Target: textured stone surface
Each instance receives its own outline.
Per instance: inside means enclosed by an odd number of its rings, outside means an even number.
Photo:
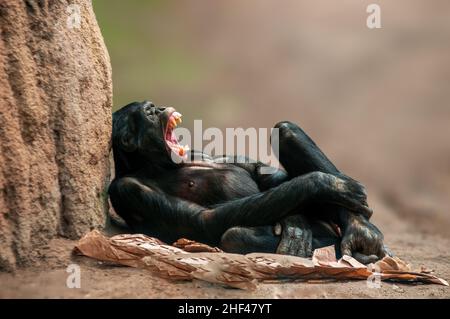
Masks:
[[[73,1],[16,0],[0,2],[0,229],[0,269],[13,269],[18,265],[28,265],[36,256],[35,250],[57,235],[76,239],[92,228],[101,228],[105,225],[107,203],[105,194],[110,165],[108,159],[111,122],[112,88],[110,61],[90,1],[77,0]],[[80,21],[76,16],[79,9]]]

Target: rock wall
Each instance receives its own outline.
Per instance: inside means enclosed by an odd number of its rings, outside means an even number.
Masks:
[[[11,270],[18,266],[30,264],[37,256],[37,249],[56,236],[77,238],[91,229],[104,227],[107,206],[106,189],[109,177],[109,160],[112,96],[111,68],[108,54],[93,12],[91,1],[81,0],[17,0],[0,2],[0,269]]]

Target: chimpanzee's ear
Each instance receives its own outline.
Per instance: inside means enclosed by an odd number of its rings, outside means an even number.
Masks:
[[[137,148],[137,128],[134,117],[133,117],[131,113],[128,119],[128,125],[124,133],[122,134],[121,139],[121,145],[124,151],[128,152],[132,152],[136,150]]]
[[[135,142],[135,138],[128,132],[121,136],[121,145],[123,150],[127,152],[132,152],[136,150],[137,149],[137,145]]]

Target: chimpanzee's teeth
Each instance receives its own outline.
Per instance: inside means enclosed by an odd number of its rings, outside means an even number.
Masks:
[[[181,113],[180,113],[176,111],[172,113],[172,116],[176,118],[177,119],[182,117]]]
[[[175,111],[175,112],[172,113],[171,117],[175,119],[176,123],[179,124],[182,122],[181,117],[182,117],[181,113]]]
[[[182,123],[182,118],[181,120],[182,115],[178,112],[173,112],[170,117],[169,120],[170,127],[173,128],[177,126],[178,124]]]

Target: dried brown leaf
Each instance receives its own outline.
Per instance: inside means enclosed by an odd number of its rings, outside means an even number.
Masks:
[[[138,234],[131,235],[125,234],[108,238],[95,230],[82,237],[74,250],[79,253],[92,258],[128,266],[145,268],[165,278],[175,280],[191,280],[196,279],[242,289],[256,289],[256,282],[261,281],[279,282],[287,280],[304,280],[313,281],[363,279],[369,278],[373,273],[372,269],[379,272],[382,280],[393,280],[407,282],[418,282],[448,285],[446,281],[426,272],[413,272],[408,264],[397,257],[385,257],[368,268],[348,255],[336,260],[334,246],[325,247],[314,251],[312,259],[276,254],[255,253],[244,255],[225,253],[213,247],[186,239],[180,239],[175,243],[176,247],[165,244],[157,239]]]

